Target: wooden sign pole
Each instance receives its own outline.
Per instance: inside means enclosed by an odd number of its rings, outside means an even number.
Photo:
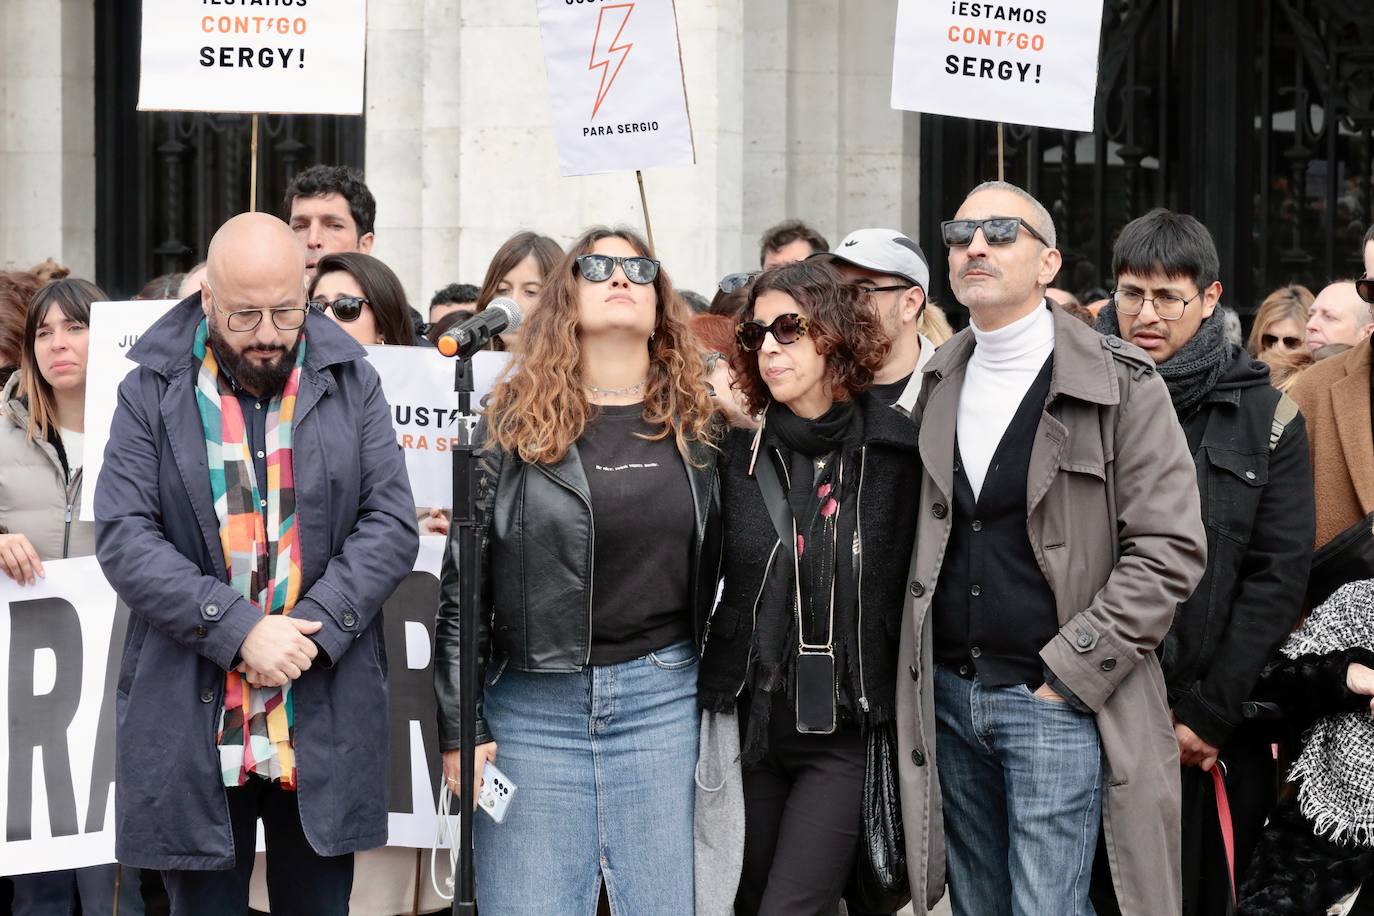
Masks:
[[[641,170],[636,170],[636,175],[644,218],[646,230],[647,240],[650,250],[656,254],[656,251],[645,190],[643,178]]]
[[[997,127],[997,158],[998,180],[1005,181],[1005,155],[1004,126],[1002,122],[998,122]]]
[[[259,115],[255,113],[251,115],[250,166],[250,203],[249,212],[256,212],[258,199],[257,187],[258,183]]]

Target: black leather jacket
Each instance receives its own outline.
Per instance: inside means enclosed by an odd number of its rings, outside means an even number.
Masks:
[[[593,573],[593,518],[589,486],[575,444],[558,464],[533,466],[492,448],[480,455],[478,515],[486,530],[481,547],[481,605],[479,609],[478,686],[487,684],[487,670],[494,660],[497,677],[507,666],[526,672],[575,672],[587,666],[591,648]],[[690,574],[694,634],[699,644],[715,598],[723,543],[716,449],[703,443],[693,443],[687,468],[696,518],[695,545]],[[460,747],[459,662],[458,620],[461,597],[458,569],[458,540],[451,535],[444,561],[435,634],[435,674],[441,749],[447,751]],[[477,703],[477,743],[495,740],[486,725],[480,691]]]

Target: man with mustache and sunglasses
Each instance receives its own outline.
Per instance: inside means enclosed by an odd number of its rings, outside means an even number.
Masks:
[[[942,231],[953,291],[970,312],[972,325],[942,346],[928,365],[917,408],[923,472],[907,614],[900,633],[899,668],[911,676],[898,691],[899,775],[912,897],[933,907],[948,877],[955,916],[1088,915],[1092,864],[1101,828],[1112,857],[1116,894],[1128,915],[1168,916],[1180,913],[1178,760],[1156,648],[1205,569],[1206,545],[1191,458],[1162,382],[1148,357],[1118,338],[1104,338],[1045,298],[1061,264],[1052,218],[1030,194],[1003,181],[976,187]]]
[[[1305,421],[1293,401],[1270,385],[1268,368],[1225,338],[1217,251],[1209,231],[1195,218],[1160,208],[1132,221],[1121,231],[1113,251],[1114,293],[1098,317],[1098,330],[1139,344],[1157,365],[1192,452],[1207,533],[1209,565],[1200,584],[1178,610],[1161,652],[1181,764],[1184,914],[1225,913],[1232,891],[1231,868],[1239,885],[1276,797],[1272,723],[1255,721],[1258,708],[1249,699],[1260,676],[1301,613],[1314,531],[1311,469]],[[1224,775],[1234,839],[1234,861],[1228,862],[1211,770],[1218,765]],[[1108,916],[1112,908],[1099,903],[1098,916]]]
[[[872,228],[853,231],[832,251],[813,254],[810,258],[829,262],[845,279],[867,289],[870,306],[876,311],[891,345],[883,365],[876,372],[871,390],[875,397],[909,415],[914,407],[920,388],[920,370],[934,354],[936,345],[917,330],[927,304],[926,290],[929,285],[929,267],[924,253],[915,241],[892,229]]]

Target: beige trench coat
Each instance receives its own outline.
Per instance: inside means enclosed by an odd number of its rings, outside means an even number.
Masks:
[[[1177,606],[1188,597],[1204,573],[1206,546],[1193,463],[1166,388],[1146,355],[1117,338],[1106,338],[1056,308],[1054,361],[1049,399],[1033,445],[1027,484],[1028,534],[1037,560],[1056,597],[1060,633],[1040,651],[1043,661],[1096,715],[1104,756],[1103,830],[1118,900],[1125,916],[1167,916],[1181,912],[1179,762],[1161,670],[1154,651],[1167,633]],[[934,715],[931,602],[953,519],[953,458],[958,400],[975,339],[967,329],[947,342],[927,367],[919,442],[924,469],[919,524],[900,646],[897,704],[902,806],[913,898],[933,907],[945,890],[945,854]]]

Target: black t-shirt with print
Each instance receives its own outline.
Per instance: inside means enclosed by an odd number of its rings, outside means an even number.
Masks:
[[[600,416],[590,422],[576,446],[590,487],[595,539],[594,551],[591,664],[615,664],[643,656],[691,636],[689,584],[691,554],[695,533],[694,507],[686,467],[672,437],[650,442],[635,434],[652,434],[655,430],[642,419],[643,404],[600,407]]]

